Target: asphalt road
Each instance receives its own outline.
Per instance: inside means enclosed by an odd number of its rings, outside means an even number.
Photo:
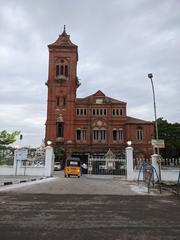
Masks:
[[[137,193],[142,194],[148,194],[147,186],[139,185],[138,187],[137,182],[130,182],[126,181],[124,177],[112,176],[113,175],[107,176],[103,176],[93,175],[95,176],[84,175],[79,178],[76,177],[66,178],[65,179],[63,171],[55,172],[54,178],[44,179],[46,180],[25,183],[25,184],[0,187],[0,192],[5,190],[8,191],[12,191],[22,193],[28,193],[57,194],[79,194],[84,195],[88,194],[107,195],[137,195]],[[151,189],[151,194],[159,195],[159,191],[156,189]]]
[[[4,187],[3,189],[21,193],[26,193],[59,194],[96,194],[127,195],[133,195],[138,194],[132,190],[131,187],[132,184],[126,181],[122,180],[118,177],[106,176],[93,176],[84,175],[79,178],[75,177],[65,178],[63,172],[61,171],[59,172],[55,172],[55,176],[54,179],[48,179],[40,181],[35,182],[31,182],[27,184],[21,184],[21,188],[19,185],[10,187]],[[147,192],[147,188],[144,188],[145,192]]]
[[[149,240],[171,240],[180,239],[180,200],[174,196],[161,196],[157,195],[153,196],[147,195],[138,195],[130,194],[128,195],[118,194],[113,195],[112,192],[108,194],[103,194],[107,185],[107,193],[109,188],[109,183],[113,184],[113,180],[96,180],[99,189],[103,185],[103,193],[99,194],[93,194],[93,187],[90,195],[90,189],[88,194],[72,193],[71,191],[79,179],[72,179],[63,180],[63,190],[66,182],[68,187],[69,191],[60,195],[57,185],[58,179],[43,183],[39,185],[40,193],[37,193],[38,183],[31,186],[26,186],[5,192],[3,191],[0,192],[0,240],[37,240],[41,239],[46,240],[64,240],[68,239],[77,240],[120,240],[129,240],[133,239],[142,240],[148,239]],[[87,181],[83,177],[79,183],[82,188],[84,182],[88,185]],[[124,187],[128,189],[128,185],[123,185],[122,191],[124,192]],[[61,185],[59,182],[59,189],[61,189]],[[77,187],[74,188],[78,191]],[[101,181],[106,183],[100,183]]]

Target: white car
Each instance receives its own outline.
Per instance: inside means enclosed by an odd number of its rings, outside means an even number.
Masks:
[[[56,171],[60,171],[61,169],[61,163],[59,162],[55,162],[54,165],[54,170]]]

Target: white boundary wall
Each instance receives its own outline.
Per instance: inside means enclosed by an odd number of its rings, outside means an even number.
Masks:
[[[22,166],[21,161],[16,159],[16,153],[15,151],[14,161],[14,165],[12,166],[0,166],[0,175],[5,175],[18,176],[22,175],[23,176],[27,175],[30,176],[44,176],[49,177],[53,175],[54,167],[54,155],[53,148],[49,146],[46,147],[45,156],[45,165],[43,166]]]
[[[126,150],[127,169],[127,180],[132,181],[136,181],[138,180],[139,170],[134,170],[133,165],[133,148],[131,147],[127,147]],[[168,181],[177,182],[179,174],[180,169],[171,169],[169,170],[161,170],[161,181]],[[156,170],[158,174],[158,164],[157,162],[158,156],[159,155],[155,154],[153,155],[152,156],[152,165]],[[141,181],[142,179],[142,174],[141,172],[140,179]],[[154,176],[156,176],[155,174]]]
[[[0,175],[11,175],[12,177],[13,173],[13,166],[0,166]]]

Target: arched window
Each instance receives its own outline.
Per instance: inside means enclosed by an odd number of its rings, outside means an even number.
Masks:
[[[60,104],[60,97],[58,95],[56,98],[56,105],[59,106]]]
[[[95,116],[100,116],[107,115],[107,110],[104,108],[93,108],[92,111],[92,115]]]
[[[63,59],[62,60],[58,60],[56,63],[55,76],[58,78],[62,77],[66,77],[66,79],[69,75],[69,65],[67,61],[68,60]]]
[[[63,138],[64,136],[64,122],[57,122],[57,137],[59,137]]]
[[[96,128],[94,128],[93,131],[93,141],[104,142],[106,141],[107,136],[107,132],[105,128],[100,128],[102,129]]]
[[[143,139],[143,128],[142,127],[138,127],[136,130],[136,137],[138,141],[142,141]]]
[[[121,129],[113,129],[112,135],[113,139],[113,141],[115,141],[122,142],[124,137],[123,134],[123,129],[119,128]]]
[[[85,142],[87,139],[87,130],[86,129],[82,129],[78,128],[76,131],[76,140],[79,141]]]
[[[68,77],[68,67],[69,66],[65,65],[65,76]]]
[[[59,74],[64,75],[64,66],[63,65],[59,66],[61,67],[61,73]]]
[[[56,132],[57,138],[63,138],[64,136],[64,121],[62,116],[61,113],[57,119],[56,124]]]
[[[77,141],[80,141],[81,139],[81,129],[77,129],[76,132],[76,137]]]
[[[123,113],[123,110],[120,108],[113,108],[112,111],[112,115],[115,116],[120,116],[121,115],[122,117]]]
[[[59,65],[56,65],[56,77],[60,75],[59,72]]]

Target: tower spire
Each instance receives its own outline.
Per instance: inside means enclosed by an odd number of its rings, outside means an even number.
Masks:
[[[62,35],[67,35],[66,30],[66,25],[64,25],[64,27]]]

